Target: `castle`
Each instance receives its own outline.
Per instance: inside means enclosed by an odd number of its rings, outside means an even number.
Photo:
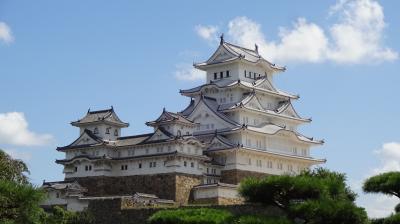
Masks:
[[[296,174],[314,165],[324,163],[326,160],[311,158],[310,153],[311,147],[323,144],[322,140],[307,137],[296,131],[299,125],[310,123],[311,119],[301,118],[291,103],[299,97],[277,89],[273,84],[274,75],[286,71],[284,67],[277,66],[264,59],[259,53],[257,45],[252,50],[226,42],[221,35],[220,45],[206,62],[194,64],[195,68],[206,72],[206,83],[195,88],[179,91],[182,95],[190,98],[190,104],[180,112],[171,112],[163,109],[159,117],[145,124],[155,129],[152,133],[132,136],[121,136],[121,129],[126,128],[129,124],[120,119],[113,108],[99,111],[88,111],[84,117],[70,124],[78,128],[80,136],[69,145],[56,148],[65,154],[65,158],[55,162],[64,166],[65,180],[60,182],[50,182],[43,185],[54,198],[48,204],[67,203],[68,198],[80,199],[113,196],[132,195],[139,192],[154,195],[158,198],[167,199],[181,204],[194,203],[234,203],[237,198],[237,186],[244,177],[258,177],[288,173]],[[74,193],[70,194],[71,189],[75,189]],[[61,201],[56,202],[57,195]]]

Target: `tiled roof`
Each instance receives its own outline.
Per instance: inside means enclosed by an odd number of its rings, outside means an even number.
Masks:
[[[110,109],[103,110],[93,111],[88,110],[87,114],[82,118],[76,121],[70,123],[74,126],[80,126],[84,124],[88,124],[98,122],[108,122],[116,125],[122,127],[127,127],[130,125],[129,124],[122,121],[119,118],[116,114],[112,106]]]
[[[210,87],[214,87],[222,89],[226,88],[230,88],[238,86],[252,91],[254,90],[269,94],[281,96],[283,97],[296,99],[300,97],[274,88],[272,90],[268,89],[260,88],[262,82],[260,81],[265,80],[267,80],[267,78],[263,78],[258,81],[254,82],[253,83],[242,80],[238,80],[222,79],[215,81],[212,82],[208,84],[204,84],[190,89],[184,90],[180,90],[181,95],[188,95],[197,93],[198,95],[204,89],[202,88]]]
[[[159,124],[166,123],[175,122],[192,125],[193,125],[197,124],[188,119],[181,114],[179,113],[175,113],[167,111],[164,108],[163,111],[161,115],[155,120],[154,121],[146,122],[146,125],[151,126],[158,126]]]
[[[286,67],[281,67],[274,64],[265,59],[260,55],[256,49],[254,50],[243,47],[230,43],[223,41],[222,40],[219,47],[211,57],[206,62],[200,63],[195,64],[195,67],[201,68],[203,66],[211,65],[224,63],[237,60],[244,60],[253,63],[263,63],[267,64],[269,68],[280,71],[284,71]],[[214,57],[219,48],[223,48],[231,54],[231,57],[223,58],[225,59],[214,61],[216,60],[212,60]]]

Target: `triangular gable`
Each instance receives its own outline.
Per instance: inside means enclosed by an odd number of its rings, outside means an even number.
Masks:
[[[89,145],[97,144],[102,142],[99,138],[90,132],[89,130],[85,129],[83,133],[72,143],[69,146]]]
[[[262,82],[261,80],[255,83],[255,87],[268,90],[276,92],[277,91],[270,81],[269,81],[267,77],[266,77],[262,79]]]
[[[234,147],[234,144],[233,144],[227,139],[221,136],[216,135],[210,142],[209,145],[208,150],[223,149],[230,148]]]
[[[164,121],[169,120],[171,120],[175,118],[169,114],[169,113],[164,110],[162,114],[161,114],[159,118],[157,118],[156,122]]]
[[[188,119],[192,120],[194,122],[204,124],[206,119],[208,120],[212,120],[212,122],[207,122],[210,124],[214,124],[215,129],[216,129],[231,127],[240,125],[231,120],[225,115],[219,112],[212,108],[212,105],[209,105],[203,97],[202,97],[195,107],[192,112],[188,117]]]
[[[228,59],[236,58],[237,56],[231,52],[222,45],[221,44],[211,57],[207,60],[207,64],[210,64],[219,62],[224,61]]]
[[[204,146],[204,143],[199,140],[198,138],[191,136],[185,136],[187,137],[183,137],[183,142],[189,144],[194,145],[198,145],[202,147]]]
[[[296,118],[302,119],[301,118],[295,110],[293,106],[290,101],[288,102],[280,108],[278,109],[277,113],[280,114],[291,117]]]
[[[143,142],[153,141],[169,139],[172,137],[172,136],[173,135],[168,132],[160,128],[156,130],[153,134],[154,135],[152,135]]]
[[[247,107],[247,108],[259,110],[264,110],[263,107],[257,97],[255,93],[253,93],[250,95],[241,102]]]

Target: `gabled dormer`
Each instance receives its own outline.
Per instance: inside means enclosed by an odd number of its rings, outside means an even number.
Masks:
[[[106,140],[110,140],[112,141],[116,139],[121,136],[121,129],[129,126],[129,124],[122,121],[117,115],[112,107],[109,109],[104,110],[92,111],[88,110],[87,114],[82,118],[78,120],[70,123],[74,126],[80,128],[80,134],[82,134],[85,129],[90,130],[93,134],[102,139]]]
[[[196,123],[180,114],[167,111],[164,108],[162,113],[161,114],[156,120],[148,122],[146,122],[146,125],[153,127],[155,131],[156,130],[160,128],[160,127],[166,130],[176,136],[191,135],[196,129],[199,125],[200,124]]]
[[[249,49],[226,42],[224,40],[222,34],[219,46],[209,59],[202,63],[194,64],[194,67],[207,72],[207,83],[215,82],[223,79],[234,80],[238,80],[238,79],[250,82],[266,77],[272,80],[272,75],[275,73],[284,71],[285,67],[280,67],[273,64],[268,61],[261,56],[258,51],[258,47],[256,44],[254,49]]]

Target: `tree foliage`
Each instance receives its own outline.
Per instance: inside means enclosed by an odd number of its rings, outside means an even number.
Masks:
[[[30,184],[25,174],[29,172],[27,166],[23,161],[13,159],[8,155],[4,151],[0,150],[0,223],[9,224],[81,224],[83,223],[88,224],[93,223],[93,219],[88,212],[84,212],[78,213],[66,211],[61,208],[56,207],[51,214],[45,213],[39,204],[45,199],[45,193],[39,189]]]
[[[35,223],[40,223],[40,219],[43,211],[38,204],[44,199],[44,194],[40,191],[32,186],[28,184],[22,184],[4,180],[0,180],[0,223],[22,223],[26,224]]]
[[[158,211],[149,218],[148,223],[153,224],[231,224],[234,218],[232,214],[228,211],[222,210],[203,208],[199,208],[197,209],[188,209],[166,210]]]
[[[14,159],[2,150],[0,148],[0,180],[5,180],[15,182],[15,183],[26,184],[28,183],[27,177],[26,177],[25,173],[29,173],[29,171],[26,165],[23,161]]]
[[[356,206],[354,202],[357,195],[345,184],[346,178],[344,174],[329,171],[325,169],[320,168],[312,171],[306,171],[296,176],[287,175],[275,176],[269,176],[263,179],[247,179],[241,183],[239,191],[247,201],[277,206],[286,211],[293,220],[300,219],[307,223],[315,224],[320,223],[333,223],[337,224],[346,223],[359,224],[367,222],[367,216],[365,210]]]
[[[80,212],[75,212],[67,211],[60,207],[56,206],[52,209],[51,213],[45,213],[42,217],[42,223],[45,224],[89,224],[94,223],[94,218],[90,213],[86,211]]]
[[[388,173],[383,173],[369,178],[365,181],[363,186],[363,190],[368,193],[381,193],[392,196],[396,196],[396,197],[400,198],[400,172],[386,172]]]
[[[254,216],[246,215],[248,216],[243,216],[238,218],[235,223],[240,224],[293,224],[293,222],[285,217],[270,217],[258,216]]]

